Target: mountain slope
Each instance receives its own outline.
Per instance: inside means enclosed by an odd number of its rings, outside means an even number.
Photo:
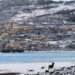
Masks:
[[[65,17],[70,18],[70,17],[66,15],[72,15],[71,14],[73,13],[74,16],[75,8],[75,1],[71,1],[65,2],[61,1],[63,2],[60,1],[56,2],[57,1],[47,0],[2,0],[0,3],[0,22],[8,21],[12,21],[21,22],[19,21],[23,22],[24,20],[28,20],[30,18],[35,18],[35,16],[40,16],[50,14],[51,15],[55,14],[59,14],[63,15],[63,14],[67,16]]]

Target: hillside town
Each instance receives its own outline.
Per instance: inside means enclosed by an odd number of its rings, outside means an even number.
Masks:
[[[59,51],[66,50],[75,50],[75,1],[69,1],[63,2],[65,1],[60,1],[46,0],[14,0],[1,0],[0,3],[0,21],[0,51],[3,52],[16,52],[33,51],[51,51],[56,50],[54,51],[61,50]]]
[[[4,23],[0,23],[0,51],[3,52],[14,52],[19,51],[17,52],[32,51],[45,51],[50,50],[48,51],[57,50],[74,50],[75,48],[75,25],[66,25],[66,24],[57,26],[53,25],[31,25],[28,23],[27,22],[23,24],[22,25],[15,22],[6,22]]]

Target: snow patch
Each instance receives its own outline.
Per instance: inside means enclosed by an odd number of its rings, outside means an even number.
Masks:
[[[48,65],[51,65],[53,63],[49,62],[42,63],[38,62],[40,63],[16,63],[4,64],[0,64],[0,70],[5,70],[8,72],[8,71],[11,72],[16,72],[24,74],[33,74],[31,73],[35,74],[39,72],[39,73],[44,72],[46,72],[44,71],[48,69]],[[75,62],[73,61],[71,62],[55,62],[54,69],[58,69],[62,67],[67,67],[74,66],[75,64]],[[43,69],[41,69],[41,67],[46,67]],[[28,71],[30,70],[34,70],[32,72]],[[5,72],[6,71],[4,71],[4,72]]]

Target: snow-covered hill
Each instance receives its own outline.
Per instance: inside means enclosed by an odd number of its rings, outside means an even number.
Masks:
[[[55,1],[74,1],[72,0],[52,0]]]
[[[66,15],[66,16],[69,20],[71,15],[71,18],[75,13],[75,1],[71,0],[70,1],[68,0],[63,0],[65,1],[61,0],[63,1],[59,0],[60,1],[54,0],[55,1],[49,0],[2,0],[0,3],[0,22],[6,21],[10,21],[23,22],[29,20],[31,18],[36,18],[38,16],[43,16],[48,17],[44,15],[50,15],[50,16],[54,14],[58,15],[60,17],[59,15],[61,14],[62,15]],[[65,20],[64,18],[66,17],[62,18]],[[55,17],[54,20],[56,19]]]

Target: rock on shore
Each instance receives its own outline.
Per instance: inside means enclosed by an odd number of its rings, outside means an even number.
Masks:
[[[39,73],[35,75],[75,75],[75,66],[70,66],[72,67],[63,67],[59,69],[56,69],[50,72],[47,71],[43,73]],[[33,74],[32,73],[32,75],[33,75]]]
[[[52,75],[75,75],[75,66],[70,66],[72,67],[64,67],[57,70],[55,70],[49,74]]]

